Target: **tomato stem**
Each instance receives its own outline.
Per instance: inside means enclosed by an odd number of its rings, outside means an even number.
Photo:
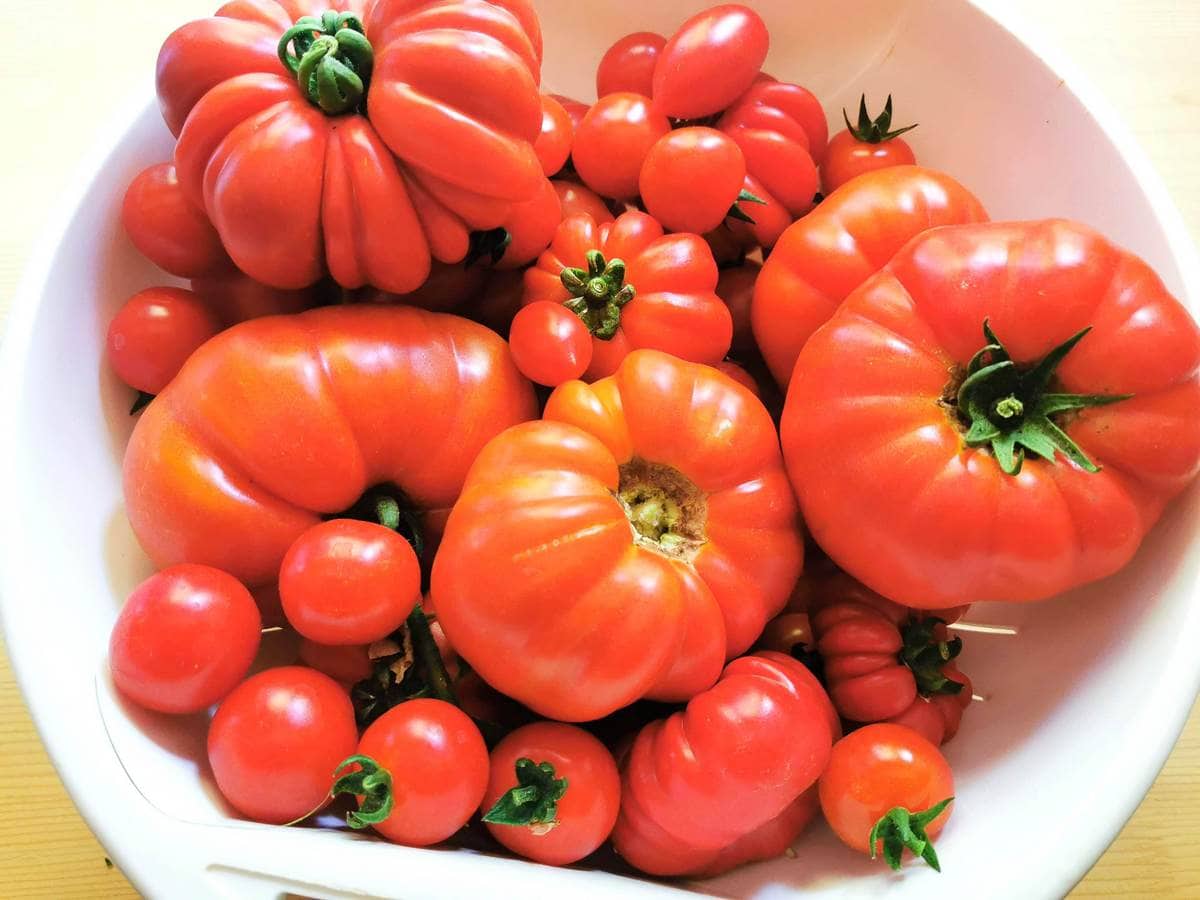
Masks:
[[[522,757],[515,762],[516,785],[505,792],[482,818],[484,822],[503,825],[534,827],[542,835],[557,825],[557,802],[561,800],[568,788],[568,779],[557,778],[554,766],[549,762],[534,763],[530,758]]]
[[[416,603],[406,622],[412,640],[414,655],[425,676],[425,682],[435,697],[456,706],[459,705],[454,688],[432,634],[428,620],[420,603]]]
[[[279,59],[288,71],[295,75],[299,86],[311,103],[328,115],[337,115],[358,110],[363,104],[374,62],[373,48],[365,35],[361,21],[352,13],[327,10],[320,16],[303,16],[282,35],[277,47]]]
[[[563,304],[582,320],[592,335],[601,340],[612,340],[620,323],[621,309],[635,298],[636,292],[633,286],[625,283],[626,265],[622,259],[607,260],[599,250],[592,250],[587,253],[588,268],[564,268],[560,274],[560,281],[572,297]]]
[[[369,756],[353,755],[342,761],[334,772],[335,776],[352,765],[359,766],[354,771],[337,777],[330,791],[331,798],[346,792],[361,797],[358,809],[347,813],[346,822],[352,829],[362,829],[385,820],[391,814],[394,804],[394,793],[391,773]]]
[[[868,114],[864,92],[861,96],[857,125],[852,124],[844,107],[843,116],[848,130],[856,140],[866,143],[876,144],[891,140],[917,127],[917,123],[895,130],[890,129],[893,112],[892,95],[888,95],[884,108],[880,115],[874,119]]]
[[[963,643],[961,637],[956,636],[948,640],[939,639],[945,636],[945,622],[935,616],[911,620],[901,628],[903,643],[900,653],[900,661],[912,671],[919,693],[926,697],[935,694],[955,695],[963,691],[963,684],[944,675],[944,665],[960,655]]]
[[[869,833],[870,859],[876,859],[878,846],[882,845],[883,857],[893,871],[901,869],[903,849],[907,848],[916,856],[926,861],[935,871],[940,872],[940,863],[932,843],[926,832],[927,826],[942,813],[954,798],[950,796],[929,809],[915,813],[902,806],[893,808],[877,821]]]

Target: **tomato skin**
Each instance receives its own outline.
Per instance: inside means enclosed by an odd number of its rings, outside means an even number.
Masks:
[[[577,315],[561,305],[545,301],[538,301],[522,308],[513,319],[509,339],[514,361],[520,371],[533,382],[551,387],[581,377],[591,362],[592,350],[592,339],[586,327]]]
[[[917,161],[912,149],[902,138],[896,137],[876,144],[858,140],[848,129],[836,134],[828,145],[821,170],[822,189],[827,195],[855,178],[865,173],[898,166],[915,165]]]
[[[730,360],[724,360],[716,364],[715,368],[753,393],[755,397],[761,398],[761,393],[758,383],[742,365]]]
[[[328,797],[338,763],[353,753],[358,740],[352,704],[345,690],[329,677],[306,667],[289,666],[266,670],[244,681],[222,702],[211,723],[207,739],[208,757],[217,785],[225,799],[247,818],[271,824],[285,824],[318,809]]]
[[[714,877],[751,862],[765,861],[784,855],[819,813],[820,806],[817,788],[815,784],[803,792],[780,814],[721,850],[714,858],[692,874],[696,877],[705,878]]]
[[[556,94],[550,94],[549,96],[560,104],[566,113],[572,124],[573,132],[577,130],[580,124],[590,108],[589,105],[564,95]]]
[[[587,187],[568,180],[559,179],[552,182],[561,204],[562,220],[578,215],[589,215],[598,225],[613,221],[613,215],[601,197]]]
[[[802,346],[851,292],[877,271],[878,261],[889,259],[914,236],[936,226],[986,221],[987,215],[979,201],[962,185],[946,174],[917,167],[898,167],[871,174],[828,196],[819,207],[786,230],[768,259],[757,282],[750,316],[756,341],[778,385],[787,386]]]
[[[191,278],[220,271],[231,266],[217,233],[202,210],[192,205],[184,195],[179,185],[174,164],[162,163],[147,168],[137,175],[126,190],[121,211],[122,224],[132,243],[144,256],[169,273],[184,278]]]
[[[527,265],[535,260],[550,244],[563,217],[562,207],[557,190],[549,180],[543,179],[536,193],[530,200],[514,204],[503,224],[511,239],[502,257],[494,266],[498,269],[516,269]]]
[[[458,312],[468,307],[478,298],[488,280],[489,269],[482,265],[467,266],[461,262],[451,264],[435,261],[431,265],[429,278],[415,291],[404,294],[394,294],[367,287],[354,295],[357,302],[388,304],[405,304],[436,312]]]
[[[798,84],[777,81],[760,75],[759,79],[724,112],[717,127],[723,128],[743,128],[775,132],[807,151],[814,163],[821,164],[828,142],[828,126],[824,111],[819,101],[812,92]]]
[[[763,265],[755,260],[745,260],[741,265],[725,268],[721,270],[716,292],[729,308],[733,323],[733,336],[731,344],[731,354],[746,354],[755,352],[757,348],[751,324],[751,309],[754,293],[754,287]]]
[[[490,271],[485,282],[480,296],[473,301],[463,314],[493,330],[497,335],[509,335],[513,318],[522,307],[521,301],[524,289],[523,280],[524,276],[522,270],[505,270],[503,271]]]
[[[602,196],[617,199],[628,199],[638,196],[640,174],[643,163],[654,144],[672,129],[665,115],[653,111],[649,97],[628,92],[619,92],[604,96],[592,106],[577,127],[572,157],[578,175],[587,186]]]
[[[261,622],[254,600],[242,585],[226,573],[205,566],[183,565],[162,570],[141,583],[128,598],[113,628],[108,649],[113,680],[120,692],[145,708],[166,713],[191,713],[203,710],[220,700],[242,680],[254,659],[259,646]]]
[[[367,728],[358,744],[357,754],[370,757],[392,774],[394,806],[388,818],[371,826],[389,841],[410,846],[427,846],[444,841],[464,826],[479,806],[488,783],[489,765],[487,749],[477,727],[462,710],[445,701],[425,698],[407,701],[389,710]]]
[[[516,786],[515,765],[518,759],[527,758],[536,763],[548,762],[553,765],[556,778],[566,778],[569,786],[557,805],[557,824],[550,831],[539,834],[533,827],[484,823],[494,838],[511,851],[534,861],[552,865],[566,865],[592,854],[608,837],[616,823],[620,802],[620,777],[611,753],[599,740],[580,728],[555,722],[537,722],[520,728],[506,736],[491,752],[489,782],[479,811],[487,813],[504,793]]]
[[[574,123],[562,105],[552,96],[543,94],[541,98],[542,110],[542,120],[541,131],[533,146],[544,174],[548,177],[552,177],[560,171],[570,157],[574,134]]]
[[[765,23],[752,9],[734,3],[710,8],[685,21],[660,52],[653,76],[654,107],[664,115],[678,119],[696,119],[715,114],[726,108],[754,82],[768,52],[769,36]]]
[[[925,810],[954,795],[954,779],[949,765],[934,745],[909,728],[891,724],[874,724],[854,731],[835,744],[827,767],[819,780],[819,793],[822,811],[831,828],[847,846],[864,853],[870,853],[869,835],[876,822],[893,807],[904,807],[914,813]],[[925,828],[931,838],[939,834],[955,809],[953,803]]]
[[[667,230],[700,234],[716,229],[726,217],[737,200],[746,174],[744,157],[737,144],[721,132],[706,127],[688,127],[674,130],[657,140],[643,162],[639,178],[640,193],[648,213],[658,219]]]
[[[318,289],[285,290],[272,288],[257,281],[231,267],[230,271],[192,279],[191,289],[215,315],[223,328],[261,316],[298,313],[318,305],[320,298]]]
[[[129,298],[110,322],[107,337],[107,351],[110,364],[122,381],[137,390],[153,395],[162,391],[196,349],[221,330],[220,324],[204,303],[191,292],[181,288],[157,287],[141,291]]]
[[[1126,564],[1169,500],[1192,480],[1200,467],[1200,428],[1193,413],[1200,401],[1200,328],[1144,262],[1078,223],[1051,220],[1027,223],[987,223],[934,229],[909,242],[879,273],[852,292],[827,325],[816,332],[799,356],[783,415],[781,440],[810,533],[840,567],[875,591],[912,608],[940,609],[975,600],[1032,601],[1108,576]],[[1108,406],[1084,410],[1061,427],[1101,469],[1093,474],[1061,458],[1054,462],[1030,455],[1017,477],[1004,473],[989,447],[966,446],[959,421],[937,403],[946,388],[946,375],[980,349],[985,318],[1021,367],[1030,364],[1088,325],[1093,328],[1055,371],[1057,392],[1134,396]],[[878,397],[885,382],[888,402],[875,406],[861,398]],[[871,516],[839,514],[868,509]]]
[[[367,655],[368,647],[361,645],[327,645],[318,643],[307,638],[300,638],[298,653],[300,662],[328,676],[348,688],[372,675],[373,671],[371,661]]]
[[[622,37],[606,51],[599,64],[596,75],[596,86],[597,96],[602,98],[611,93],[630,92],[648,96],[652,96],[654,72],[659,57],[667,42],[665,36],[650,32],[635,32]]]

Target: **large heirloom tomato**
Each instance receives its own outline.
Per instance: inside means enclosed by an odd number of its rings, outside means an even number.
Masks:
[[[641,347],[662,350],[686,360],[715,365],[729,350],[733,326],[729,310],[715,292],[719,273],[708,245],[697,234],[665,234],[659,222],[642,212],[627,212],[611,223],[599,225],[588,216],[575,216],[562,222],[549,248],[525,274],[524,305],[545,301],[564,304],[581,318],[594,338],[592,361],[584,376],[590,380],[612,374],[630,351]]]
[[[175,160],[181,187],[194,204],[205,209],[230,256],[244,272],[275,287],[294,288],[312,284],[327,271],[343,286],[354,288],[367,283],[398,294],[416,289],[429,272],[430,256],[451,263],[466,255],[469,232],[501,226],[511,204],[532,197],[543,175],[532,145],[540,133],[542,110],[537,87],[541,47],[537,21],[528,0],[377,0],[362,10],[358,0],[340,0],[335,10],[314,11],[305,0],[241,0],[223,6],[217,15],[189,23],[167,37],[158,59],[158,94],[167,124],[179,137]]]
[[[794,501],[783,472],[772,420],[753,394],[716,370],[645,349],[629,355],[615,375],[590,386],[576,380],[560,386],[548,401],[544,421],[511,428],[482,449],[451,515],[432,573],[432,594],[440,622],[451,642],[488,683],[547,717],[574,722],[601,717],[643,696],[682,701],[713,685],[725,661],[750,647],[769,618],[782,608],[801,568],[803,547]]]
[[[140,543],[157,566],[194,561],[219,567],[251,586],[275,582],[285,553],[296,538],[322,518],[350,509],[368,489],[384,485],[425,516],[425,524],[436,532],[479,448],[497,433],[536,414],[532,389],[513,366],[504,342],[491,331],[461,318],[409,308],[362,305],[324,308],[297,315],[258,319],[232,328],[206,343],[144,412],[130,440],[124,462],[125,509]]]
[[[910,607],[934,609],[983,600],[1026,601],[1040,599],[1111,574],[1126,564],[1167,503],[1200,470],[1200,328],[1144,262],[1078,223],[1052,221],[966,225],[935,229],[910,242],[881,272],[852,293],[829,322],[812,336],[797,360],[783,416],[781,437],[788,466],[810,533],[839,566],[880,594]]]
[[[788,227],[767,260],[756,283],[751,319],[757,343],[777,383],[786,387],[801,348],[816,329],[826,322],[846,296],[886,263],[905,244],[917,234],[937,226],[984,221],[988,217],[977,199],[959,183],[941,172],[912,166],[885,169],[860,176],[825,199],[815,210]]]

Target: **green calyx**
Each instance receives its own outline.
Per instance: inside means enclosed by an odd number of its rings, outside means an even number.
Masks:
[[[891,123],[893,112],[892,95],[888,95],[884,108],[880,115],[874,119],[869,115],[864,94],[860,98],[857,126],[851,123],[845,109],[843,109],[843,117],[848,130],[855,139],[863,143],[877,144],[893,139],[917,127],[917,123],[891,131]]]
[[[463,268],[470,268],[481,260],[486,259],[494,266],[502,260],[512,241],[512,234],[502,226],[497,228],[485,231],[475,231],[470,234],[468,251],[463,263]]]
[[[741,208],[740,204],[747,202],[764,205],[768,202],[745,189],[742,188],[726,216],[752,225],[756,224],[755,220]]]
[[[601,340],[611,340],[616,333],[620,320],[621,309],[635,298],[635,287],[624,282],[626,270],[625,263],[619,259],[606,260],[599,250],[590,250],[587,255],[588,268],[564,268],[560,274],[560,281],[572,297],[563,304],[582,320],[592,335]]]
[[[903,807],[894,807],[877,821],[869,834],[870,855],[873,860],[877,857],[877,850],[881,842],[883,857],[893,871],[901,869],[903,850],[907,848],[915,856],[924,860],[937,872],[941,872],[939,860],[932,843],[926,832],[927,828],[955,798],[949,797],[927,810],[914,813]]]
[[[568,787],[567,778],[557,778],[553,765],[548,762],[534,763],[530,758],[521,757],[515,763],[517,784],[502,795],[482,819],[486,823],[502,825],[531,827],[539,834],[546,833],[557,825],[557,803],[564,795]]]
[[[949,640],[937,640],[934,635],[939,626],[944,626],[944,621],[935,617],[911,620],[901,628],[903,643],[900,654],[900,661],[912,671],[920,694],[927,697],[936,694],[956,695],[963,690],[964,685],[960,682],[947,678],[944,672],[944,665],[961,654],[962,639],[957,636]]]
[[[319,16],[302,16],[280,39],[277,50],[280,61],[296,78],[301,89],[310,101],[329,116],[356,111],[364,102],[374,60],[373,48],[365,35],[361,21],[352,13],[327,10]]]
[[[335,771],[334,775],[353,765],[357,765],[359,769],[336,778],[329,795],[352,794],[360,798],[358,810],[347,813],[346,822],[352,829],[362,829],[385,820],[391,814],[394,804],[392,774],[370,757],[354,754],[341,762]]]
[[[1028,452],[1054,463],[1057,452],[1087,472],[1094,473],[1100,470],[1052,418],[1068,412],[1120,402],[1133,395],[1090,395],[1055,393],[1047,390],[1059,364],[1091,329],[1085,328],[1051,351],[1031,368],[1017,367],[985,319],[983,330],[987,343],[969,362],[966,375],[957,392],[957,415],[969,425],[964,438],[969,446],[988,446],[1005,474],[1017,475]]]

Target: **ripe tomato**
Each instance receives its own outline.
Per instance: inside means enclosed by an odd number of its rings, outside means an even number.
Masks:
[[[747,863],[770,860],[785,854],[820,811],[818,791],[815,784],[802,793],[778,815],[721,850],[708,862],[691,874],[695,877],[706,878],[722,874]]]
[[[556,188],[548,179],[543,179],[533,197],[529,200],[513,204],[501,227],[507,235],[508,242],[503,248],[501,256],[493,265],[498,269],[516,269],[527,265],[535,260],[550,244],[563,217],[561,204]]]
[[[746,172],[745,159],[737,144],[721,132],[705,127],[689,127],[671,131],[656,142],[646,156],[639,178],[640,193],[647,211],[668,230],[702,234],[717,228],[738,202]]]
[[[758,383],[743,366],[731,360],[723,360],[715,365],[716,369],[726,375],[731,379],[749,390],[757,397],[761,399],[761,393]]]
[[[300,635],[323,644],[336,645],[366,644],[385,638],[401,626],[420,597],[420,566],[412,547],[399,533],[384,525],[348,519],[334,519],[312,527],[297,538],[283,558],[279,579],[280,597],[287,620]]]
[[[578,175],[589,188],[606,197],[625,199],[636,197],[639,191],[639,177],[644,160],[655,143],[672,129],[666,117],[652,109],[649,97],[629,92],[618,92],[603,97],[592,106],[577,128],[571,157]]]
[[[458,312],[469,307],[480,295],[488,279],[489,269],[482,265],[465,265],[462,261],[450,264],[434,261],[428,278],[417,290],[403,294],[395,294],[368,287],[354,292],[353,297],[356,302],[387,304],[405,304],[436,312]]]
[[[559,179],[552,182],[561,204],[562,220],[578,215],[589,215],[598,225],[613,221],[613,215],[603,199],[588,188],[572,181]]]
[[[509,270],[497,271],[484,269],[489,273],[485,282],[480,296],[476,299],[461,313],[489,328],[499,335],[509,335],[514,316],[522,307],[522,299],[524,288],[523,280],[524,274],[522,270]]]
[[[935,869],[941,869],[930,840],[939,834],[953,812],[953,805],[941,806],[943,801],[953,800],[954,784],[951,768],[935,746],[910,728],[891,724],[873,724],[850,733],[835,744],[827,766],[819,781],[820,806],[830,827],[847,846],[874,857],[881,851],[893,869],[898,869],[904,846],[923,858]],[[909,821],[912,836],[903,841],[901,826],[889,812],[900,807],[913,815]],[[935,810],[934,815],[920,815]]]
[[[256,655],[260,640],[261,620],[253,598],[239,582],[224,572],[203,565],[181,565],[162,570],[141,583],[127,599],[110,636],[109,663],[115,685],[124,695],[145,708],[167,713],[190,713],[205,709],[229,693],[244,677]]]
[[[336,767],[356,749],[357,733],[353,708],[346,691],[331,678],[307,667],[291,666],[266,670],[246,680],[223,700],[210,725],[207,742],[209,762],[221,794],[242,814],[256,821],[275,824],[289,823],[318,809],[329,796]]]
[[[734,354],[753,354],[757,348],[751,324],[751,307],[754,294],[754,287],[763,265],[755,260],[745,260],[742,264],[722,269],[717,285],[716,292],[729,308],[733,323],[733,335],[730,352]]]
[[[185,278],[195,277],[233,268],[217,233],[202,210],[191,203],[181,191],[173,163],[163,163],[146,168],[137,175],[126,190],[121,211],[122,225],[136,248],[156,265],[174,275]]]
[[[307,638],[301,638],[298,649],[299,661],[348,687],[371,676],[373,672],[372,663],[367,654],[368,647],[361,645],[330,645],[320,644]]]
[[[506,736],[492,751],[488,786],[480,808],[484,822],[491,834],[509,850],[535,861],[553,865],[566,865],[590,855],[609,837],[617,818],[620,802],[620,777],[611,753],[599,740],[580,728],[555,722],[538,722],[520,728]]]
[[[661,35],[650,32],[636,32],[621,38],[606,51],[597,69],[596,78],[597,96],[601,98],[611,93],[630,92],[647,96],[652,96],[654,71],[660,54],[668,40]]]
[[[728,4],[710,8],[695,15],[684,23],[661,50],[653,75],[653,97],[656,110],[672,118],[687,120],[703,118],[720,112],[736,100],[755,80],[768,52],[769,36],[765,23],[752,9],[742,5]]]
[[[509,340],[513,359],[521,373],[538,384],[553,387],[570,380],[580,378],[591,363],[592,353],[592,338],[582,319],[561,304],[545,301],[538,301],[522,308],[513,319]]]
[[[541,98],[542,110],[542,120],[541,131],[533,146],[544,173],[547,177],[551,177],[561,170],[570,156],[574,133],[574,123],[562,105],[552,96],[543,94]]]
[[[172,380],[195,350],[221,330],[221,324],[206,305],[192,291],[170,287],[156,287],[141,291],[128,299],[110,322],[107,337],[108,359],[118,377],[132,388],[149,394],[158,394]]]
[[[224,328],[247,320],[264,316],[297,313],[318,305],[323,298],[320,286],[298,290],[273,289],[232,268],[228,271],[192,279],[191,288],[217,318]]]
[[[837,134],[829,144],[822,165],[822,189],[827,195],[857,176],[867,172],[898,166],[916,164],[916,159],[911,147],[898,136],[916,128],[915,124],[891,131],[892,97],[888,96],[883,112],[874,121],[868,113],[864,94],[861,99],[857,125],[852,125],[844,109],[842,113],[848,129]]]
[[[590,108],[589,105],[561,94],[550,94],[549,96],[559,103],[567,114],[572,123],[573,131],[577,131],[580,124]]]
[[[719,126],[723,129],[739,128],[777,133],[789,142],[806,150],[813,161],[818,164],[822,161],[828,141],[828,127],[823,107],[812,92],[800,85],[776,80],[760,74],[759,78],[722,115]]]

